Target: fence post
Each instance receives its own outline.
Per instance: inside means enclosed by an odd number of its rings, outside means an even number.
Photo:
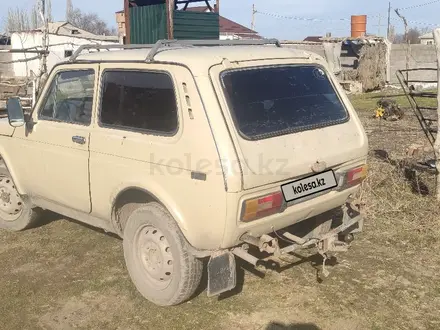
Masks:
[[[437,122],[437,126],[438,130],[436,139],[434,147],[436,160],[437,176],[436,188],[437,198],[440,202],[440,143],[440,29],[435,29],[433,32],[435,43],[437,59],[437,78],[438,82],[437,89],[437,95],[438,105],[437,112],[439,121]]]

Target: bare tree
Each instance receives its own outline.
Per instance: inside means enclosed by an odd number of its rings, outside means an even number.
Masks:
[[[77,8],[70,12],[67,19],[70,23],[77,27],[94,34],[101,35],[113,35],[115,32],[115,30],[110,28],[105,21],[100,18],[96,13],[84,13],[79,9]]]
[[[389,30],[388,39],[391,43],[395,43],[396,38],[397,34],[396,36],[396,30],[394,25],[391,25]]]
[[[416,28],[409,28],[407,37],[410,44],[420,44],[421,40],[420,39],[421,36],[429,32],[431,32],[431,29],[427,27],[421,28]],[[404,34],[396,34],[395,38],[394,39],[394,43],[406,43],[405,36]]]
[[[408,31],[408,36],[407,36],[409,44],[418,44],[420,43],[420,39],[421,33],[418,28],[410,28]]]
[[[72,0],[67,0],[66,3],[66,19],[68,22],[74,10],[72,2]]]
[[[18,8],[12,8],[8,9],[8,12],[6,17],[5,26],[4,28],[7,33],[10,33],[20,31],[29,30],[31,26],[31,21],[29,13],[25,10],[21,8],[17,7]]]
[[[42,26],[43,22],[39,13],[37,4],[35,4],[30,11],[27,11],[23,8],[18,7],[9,9],[4,23],[4,30],[8,33],[36,29]],[[46,11],[45,15],[49,21],[52,21],[52,9],[51,0],[46,0]]]
[[[36,5],[34,5],[30,14],[30,24],[33,29],[40,27],[42,24],[41,16],[39,15],[38,10]]]
[[[47,7],[46,8],[46,17],[50,23],[51,22],[53,21],[52,10],[52,1],[50,0],[46,0]]]

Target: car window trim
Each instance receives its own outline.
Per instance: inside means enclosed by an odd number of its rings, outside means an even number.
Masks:
[[[87,127],[91,127],[93,119],[94,101],[96,93],[96,88],[95,84],[96,80],[96,70],[93,68],[89,68],[83,67],[85,68],[68,69],[70,68],[61,69],[55,72],[55,75],[50,82],[49,88],[44,96],[40,106],[38,109],[37,118],[39,120],[51,122],[68,124]],[[60,120],[42,115],[42,112],[47,102],[49,97],[52,90],[52,86],[54,82],[56,77],[60,74],[64,72],[77,72],[79,71],[93,71],[94,77],[93,95],[92,98],[93,101],[92,106],[92,112],[89,123],[72,122]]]
[[[145,69],[138,69],[116,68],[104,68],[100,74],[101,81],[100,82],[99,91],[100,91],[98,103],[98,109],[97,122],[99,127],[102,128],[117,130],[143,134],[148,135],[164,137],[173,137],[177,135],[180,129],[180,109],[178,100],[178,96],[176,86],[173,77],[170,72],[165,70]],[[152,73],[156,74],[159,73],[167,75],[170,79],[172,86],[174,94],[176,107],[177,123],[176,128],[173,132],[164,132],[153,130],[142,129],[119,125],[106,124],[101,121],[102,105],[105,80],[105,74],[108,72],[135,72]]]

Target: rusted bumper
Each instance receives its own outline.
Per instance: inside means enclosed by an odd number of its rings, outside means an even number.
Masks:
[[[328,253],[335,252],[343,252],[347,251],[355,233],[361,232],[363,228],[363,219],[360,213],[350,204],[347,204],[341,208],[342,213],[341,218],[335,223],[335,219],[330,219],[315,227],[312,227],[306,235],[298,236],[291,232],[287,231],[283,231],[275,232],[271,235],[263,235],[259,237],[255,237],[250,234],[244,234],[241,238],[243,244],[229,250],[223,250],[211,255],[210,261],[208,264],[208,295],[212,296],[234,289],[236,282],[236,265],[234,256],[246,261],[251,264],[258,270],[263,272],[267,270],[268,266],[274,264],[267,261],[287,260],[290,253],[316,248],[317,253],[323,256],[323,273],[325,277],[329,274],[325,268],[325,262],[328,258]]]
[[[242,235],[241,240],[245,243],[239,247],[232,249],[232,253],[256,266],[263,264],[259,258],[249,252],[249,245],[257,247],[260,253],[264,253],[279,258],[293,252],[297,252],[305,249],[316,248],[318,253],[322,255],[331,252],[342,252],[347,251],[349,244],[353,239],[353,234],[361,232],[363,228],[363,219],[360,213],[354,209],[351,205],[347,204],[342,209],[343,215],[340,223],[336,226],[332,225],[332,220],[317,227],[312,230],[306,235],[301,237],[297,236],[293,233],[286,231],[278,233],[274,231],[274,235],[263,235],[257,238],[249,234]],[[327,225],[330,230],[323,232],[321,229]],[[280,240],[284,243],[281,247]]]

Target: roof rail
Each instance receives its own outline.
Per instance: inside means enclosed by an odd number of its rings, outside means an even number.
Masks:
[[[149,62],[153,61],[155,56],[162,48],[171,46],[180,47],[207,46],[230,46],[237,45],[235,46],[244,45],[276,45],[277,47],[281,47],[281,43],[276,39],[262,39],[258,40],[160,40],[153,44],[135,44],[129,45],[115,44],[103,45],[89,44],[80,46],[70,58],[69,62],[75,62],[81,53],[86,50],[104,50],[119,49],[123,50],[128,49],[147,49],[151,48],[151,50],[148,54],[145,60]]]
[[[145,49],[152,48],[156,45],[154,44],[131,44],[129,45],[117,44],[99,45],[93,44],[86,44],[80,46],[69,59],[70,62],[74,62],[84,50],[96,50],[100,51],[101,50],[122,49]]]
[[[278,47],[282,47],[278,39],[257,39],[253,40],[252,39],[248,40],[160,40],[153,46],[146,59],[147,63],[153,61],[155,56],[159,52],[161,48],[168,46],[184,47],[199,46],[215,46],[250,45],[275,45]]]

